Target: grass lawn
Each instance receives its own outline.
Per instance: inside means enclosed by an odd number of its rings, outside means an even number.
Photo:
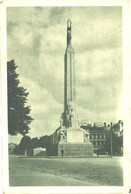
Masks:
[[[97,186],[95,185],[106,186],[122,186],[123,184],[123,175],[122,158],[27,158],[9,157],[9,168],[10,182],[12,186],[16,184],[12,181],[15,176],[17,180],[18,178],[26,175],[27,170],[29,172],[27,173],[29,184],[26,180],[26,185],[24,186],[33,186],[33,182],[32,184],[30,179],[29,181],[29,177],[33,176],[32,172],[33,173],[34,171],[37,175],[37,179],[40,179],[40,172],[43,176],[49,175],[53,175],[53,179],[56,177],[66,178],[65,181],[69,178],[73,180],[80,181],[80,183],[74,182],[73,185],[76,184],[80,186],[81,185],[92,185]],[[63,185],[72,185],[71,183],[68,182]],[[45,186],[44,182],[39,185],[44,186]],[[49,186],[56,184],[54,183],[51,184],[51,180]],[[63,183],[61,182],[60,186]],[[57,183],[58,187],[59,183]]]

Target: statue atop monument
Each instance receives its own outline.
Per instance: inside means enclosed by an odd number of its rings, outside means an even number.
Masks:
[[[72,23],[70,19],[68,19],[67,22],[67,46],[71,46],[71,25]]]

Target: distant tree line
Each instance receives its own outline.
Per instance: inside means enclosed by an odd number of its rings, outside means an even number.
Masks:
[[[19,144],[17,145],[16,146],[13,153],[19,155],[25,155],[25,150],[27,150],[28,155],[33,155],[33,149],[39,147],[46,148],[47,150],[50,145],[51,140],[51,136],[46,136],[48,135],[44,136],[43,136],[39,138],[35,137],[36,138],[32,138],[28,136],[24,136],[21,140]]]
[[[14,154],[21,155],[25,155],[25,150],[27,150],[27,154],[29,155],[33,155],[33,149],[39,147],[46,148],[48,150],[51,144],[51,136],[48,136],[46,135],[39,138],[35,137],[36,138],[32,138],[28,136],[24,136],[21,140],[19,144],[15,146],[15,147],[12,153]],[[112,155],[122,155],[123,151],[123,135],[119,136],[113,133],[112,134]],[[105,155],[106,151],[110,156],[111,152],[111,141],[110,137],[106,140],[105,144],[102,149],[99,149],[98,152],[99,155],[104,153]]]
[[[107,152],[109,153],[107,154],[111,154],[111,140],[112,142],[112,155],[122,155],[123,153],[123,135],[119,136],[113,133],[112,132],[112,136],[111,138],[109,137],[106,141],[104,146],[104,150]],[[111,139],[112,138],[112,141]]]

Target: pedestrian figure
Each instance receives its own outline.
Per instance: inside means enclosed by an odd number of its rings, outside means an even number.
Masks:
[[[97,158],[99,155],[99,153],[97,149]]]
[[[64,154],[64,150],[62,148],[61,152],[62,158]]]

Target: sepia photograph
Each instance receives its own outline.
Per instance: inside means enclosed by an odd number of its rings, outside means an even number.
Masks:
[[[126,122],[123,107],[124,90],[123,45],[123,6],[114,6],[60,6],[7,6],[6,10],[7,62],[6,66],[7,72],[7,126],[8,140],[7,144],[8,148],[8,173],[9,187],[17,188],[22,187],[67,186],[109,186],[124,187],[124,140]]]

